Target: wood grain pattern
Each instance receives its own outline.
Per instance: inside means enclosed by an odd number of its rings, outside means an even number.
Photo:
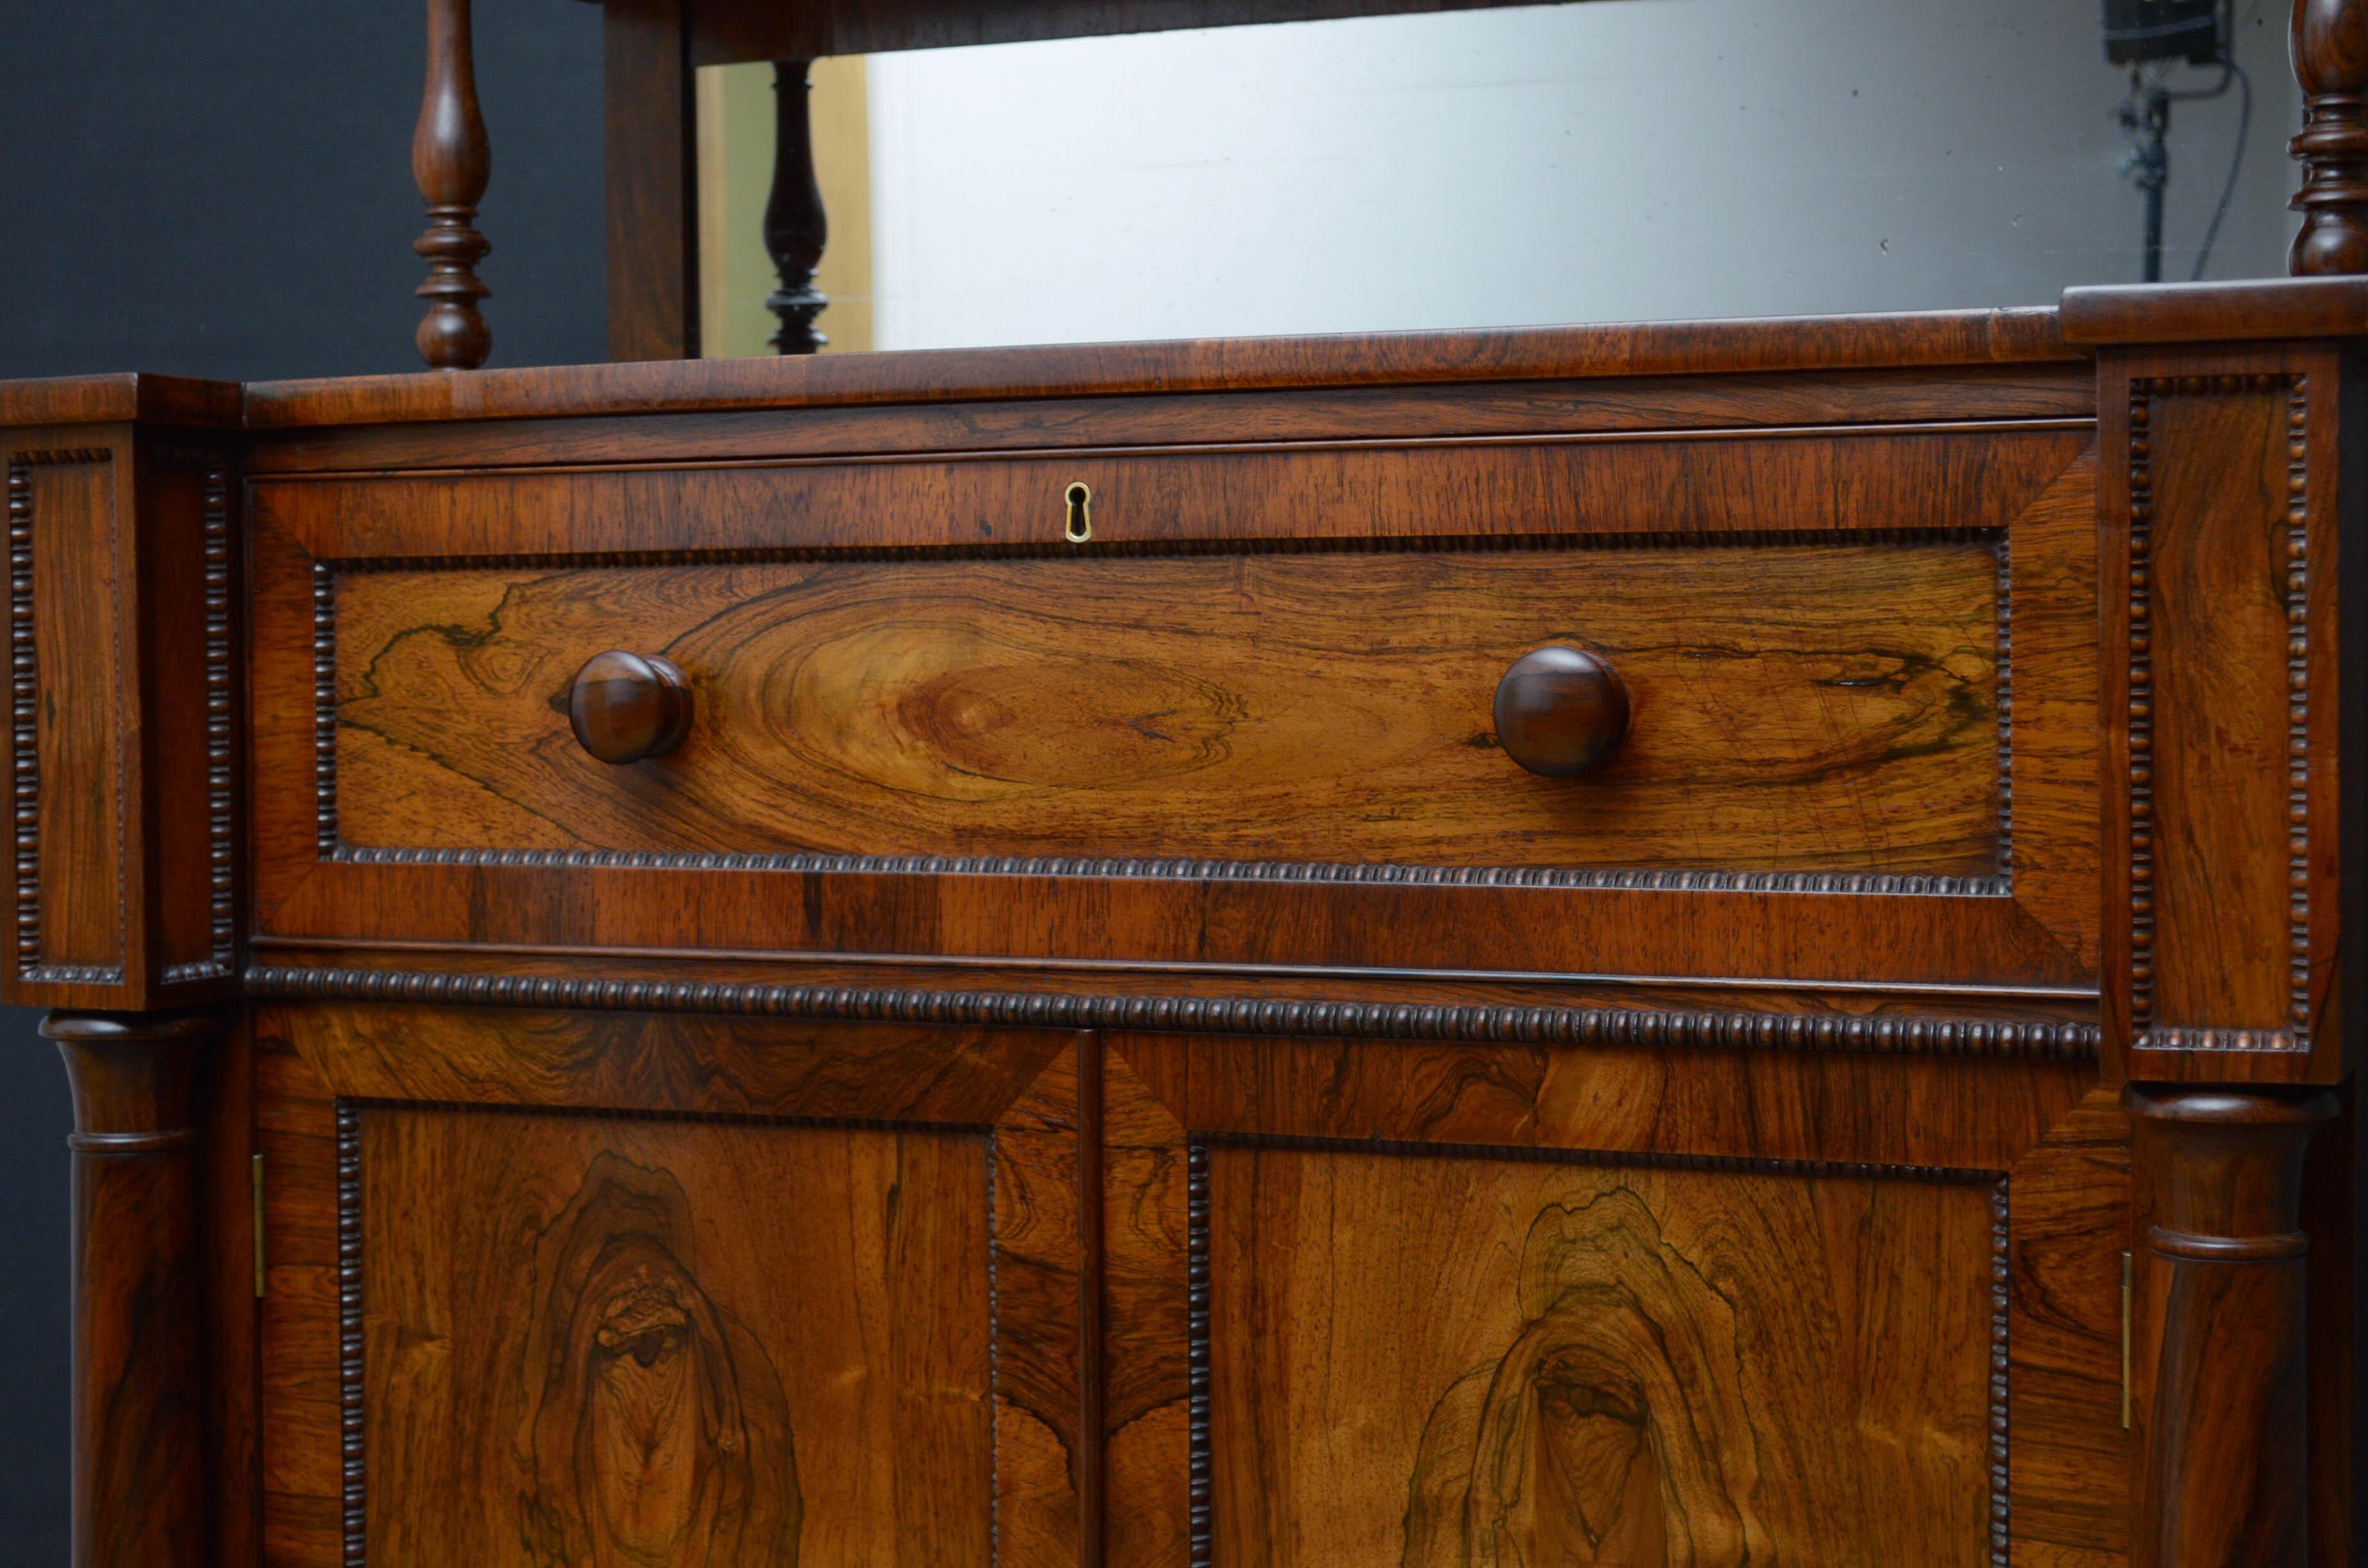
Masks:
[[[2337,1108],[2326,1092],[2134,1089],[2127,1099],[2135,1119],[2140,1236],[2133,1350],[2138,1371],[2135,1423],[2139,1460],[2132,1562],[2135,1568],[2180,1568],[2191,1562],[2303,1563],[2308,1557],[2306,1235],[2298,1230],[2302,1161],[2313,1129]]]
[[[123,522],[118,497],[118,461],[130,454],[112,443],[96,447],[37,447],[8,454],[15,714],[14,789],[17,826],[17,982],[120,986],[131,947],[126,812],[138,808],[125,797],[131,759],[118,697],[127,683],[117,556]]]
[[[1822,1563],[1989,1563],[1990,1344],[2006,1327],[1990,1289],[1994,1245],[1990,1184],[1766,1167],[1722,1172],[1508,1161],[1482,1153],[1367,1153],[1332,1145],[1234,1148],[1220,1142],[1209,1161],[1215,1559],[1227,1562],[1463,1564],[1718,1562],[1799,1557]]]
[[[209,1393],[199,1092],[222,1022],[208,1016],[51,1014],[41,1029],[61,1047],[74,1094],[74,1318],[72,1556],[73,1568],[200,1568],[210,1561]]]
[[[831,464],[280,482],[256,485],[257,776],[280,781],[258,807],[258,911],[269,935],[433,939],[465,921],[483,941],[573,941],[597,922],[603,944],[665,945],[658,912],[696,904],[706,943],[741,948],[1275,962],[1349,958],[1366,964],[1810,976],[1800,916],[1758,894],[1941,892],[1949,884],[1820,871],[1747,874],[1730,882],[1700,871],[1585,870],[1549,921],[1488,886],[1537,881],[1468,865],[1422,871],[1292,872],[1236,882],[1105,873],[1092,888],[1018,890],[995,877],[1074,878],[1076,857],[814,855],[813,861],[632,861],[597,847],[504,852],[498,843],[441,850],[323,846],[318,806],[284,786],[315,763],[321,731],[301,722],[297,693],[316,691],[315,611],[377,571],[556,567],[637,573],[677,569],[649,547],[677,539],[706,551],[705,566],[931,568],[939,562],[808,560],[802,551],[981,549],[977,528],[1050,494],[1056,532],[1061,483],[1094,469],[1098,541],[1073,560],[1056,538],[991,563],[1017,574],[1086,562],[1156,572],[1212,571],[1201,551],[1292,558],[1276,571],[1315,570],[1314,540],[1330,562],[1413,559],[1364,540],[1534,540],[1540,516],[1593,551],[1657,545],[1698,528],[1767,549],[1909,546],[1927,536],[1835,533],[1885,516],[2015,535],[2028,566],[1992,574],[1982,645],[2014,644],[2017,722],[1993,748],[2016,774],[2013,892],[1986,880],[1924,906],[1818,910],[1833,941],[1866,957],[1860,977],[2077,984],[2093,960],[2093,491],[2084,428],[1824,432],[1562,443],[1452,443],[958,463]],[[764,869],[812,879],[794,898],[759,893]],[[1497,492],[1536,498],[1529,515],[1481,505]],[[1690,892],[1681,906],[1625,900],[1663,887]],[[1663,561],[1695,560],[1713,541],[1687,539]]]
[[[681,0],[619,0],[603,6],[608,317],[608,353],[612,360],[697,360],[700,351],[695,105],[690,61],[684,39],[685,18],[692,8]]]
[[[2344,277],[2297,278],[2203,284],[2192,283],[2089,286],[2066,290],[2059,311],[2061,328],[2067,342],[2082,345],[2182,343],[2358,336],[2368,328],[2368,281]]]
[[[2305,216],[2289,253],[2289,270],[2298,276],[2358,274],[2368,270],[2368,199],[2363,199],[2363,184],[2368,184],[2368,117],[2362,117],[2363,91],[2368,89],[2368,15],[2352,0],[2294,0],[2290,30],[2291,58],[2304,97],[2305,126],[2290,143],[2290,153],[2302,165],[2304,178],[2291,205]]]
[[[586,414],[695,412],[736,406],[950,402],[989,398],[1502,381],[1537,378],[1977,366],[2075,360],[2050,307],[1778,319],[1147,343],[716,360],[248,383],[244,408],[248,427],[261,429]],[[675,215],[651,208],[653,234],[670,233]],[[651,0],[641,10],[673,9]]]
[[[492,339],[477,306],[488,293],[472,270],[491,248],[472,224],[490,176],[491,158],[487,134],[476,98],[470,0],[429,0],[424,96],[410,153],[413,176],[427,207],[428,227],[414,244],[414,251],[429,264],[429,276],[415,292],[430,302],[415,334],[415,344],[424,362],[437,369],[475,369],[489,356]]]
[[[0,430],[7,478],[14,960],[0,977],[0,992],[16,1004],[147,1010],[218,1001],[233,992],[240,893],[235,710],[237,541],[231,492],[234,455],[222,436],[168,426],[109,424]],[[161,392],[152,400],[162,413],[176,407]],[[114,389],[137,409],[136,388]]]
[[[1996,874],[2001,852],[1995,547],[1979,539],[1879,546],[641,568],[545,574],[386,572],[346,577],[337,586],[337,810],[341,847],[436,850],[1121,858],[1463,866],[1847,871],[1976,881]],[[1506,759],[1488,718],[1497,675],[1528,646],[1581,637],[1622,669],[1639,713],[1629,746],[1584,781],[1533,778]],[[666,652],[699,691],[690,738],[662,766],[611,771],[573,745],[564,714],[575,670],[601,641]]]
[[[249,432],[249,472],[358,472],[580,463],[605,464],[1263,442],[1286,430],[1301,440],[1372,439],[1967,422],[2094,419],[2093,368],[2041,362],[1928,369],[1839,369],[1753,375],[1714,372],[1204,392],[1137,392],[1126,396],[1038,395],[987,402],[864,403],[815,401],[776,407],[751,401],[659,414],[527,415],[452,423],[259,428]]]
[[[2340,1055],[2340,1032],[2329,1033],[2338,916],[2335,666],[2336,409],[2322,378],[2337,374],[2332,359],[2310,355],[2190,356],[2172,359],[2116,357],[2109,381],[2126,400],[2107,431],[2130,455],[2103,504],[2129,524],[2107,528],[2106,639],[2127,655],[2108,662],[2109,770],[2117,786],[2107,790],[2108,1031],[2137,1076],[2331,1078]]]
[[[371,1559],[793,1565],[797,1561],[931,1563],[985,1560],[990,1505],[985,1150],[977,1134],[780,1128],[365,1107],[362,1115],[365,1417]]]
[[[1748,1401],[1748,1417],[1688,1426],[1714,1485],[1691,1492],[1705,1516],[1690,1537],[1618,1482],[1681,1445],[1636,1438],[1640,1379],[1567,1380],[1574,1413],[1554,1505],[1587,1517],[1535,1561],[1733,1561],[1706,1546],[1721,1520],[1769,1528],[1757,1503],[1725,1513],[1718,1486],[1748,1464],[1779,1463],[1793,1417],[1837,1400],[1893,1401],[1894,1418],[1813,1422],[1820,1468],[1772,1505],[1782,1528],[1828,1531],[1816,1560],[2119,1562],[2126,1542],[2125,1440],[2120,1429],[2118,1249],[2127,1214],[2126,1123],[2078,1070],[2035,1077],[1983,1068],[1981,1093],[1941,1082],[1936,1062],[1870,1062],[1839,1077],[1815,1058],[1702,1059],[1681,1074],[1651,1051],[1111,1036],[1111,1122],[1107,1210],[1111,1218],[1110,1376],[1151,1407],[1112,1435],[1110,1465],[1137,1465],[1135,1533],[1113,1536],[1112,1562],[1491,1560],[1538,1531],[1537,1425],[1518,1435],[1522,1465],[1486,1472],[1514,1487],[1503,1533],[1470,1540],[1444,1494],[1468,1497],[1487,1379],[1449,1404],[1459,1440],[1422,1447],[1442,1390],[1505,1356],[1539,1321],[1517,1290],[1525,1239],[1567,1186],[1668,1238],[1673,1213],[1698,1203],[1703,1230],[1778,1275],[1730,1298],[1725,1322],[1805,1323],[1825,1310],[1924,1314],[1876,1347],[1846,1333],[1816,1336],[1808,1386]],[[1619,1340],[1624,1251],[1661,1256],[1588,1232],[1601,1244],[1574,1283],[1587,1331]],[[1769,1214],[1806,1212],[1836,1198],[1906,1207],[1862,1225],[1822,1224],[1783,1246],[1736,1242]],[[1921,1441],[1928,1511],[1884,1504],[1821,1512],[1818,1500],[1912,1460]],[[1769,1376],[1783,1346],[1761,1332],[1743,1364]],[[1180,1355],[1171,1335],[1178,1297],[1202,1313]],[[1914,1108],[1926,1096],[1994,1114],[1974,1120]],[[1862,1464],[1835,1446],[1877,1431],[1880,1458]],[[1828,1268],[1793,1263],[1849,1238]],[[1502,1275],[1514,1285],[1493,1301],[1472,1282]],[[1862,1354],[1869,1381],[1827,1374]],[[1206,1400],[1190,1443],[1168,1424],[1187,1419]],[[1863,1263],[1868,1290],[1836,1285]],[[1436,1359],[1432,1388],[1407,1366]],[[1900,1346],[1931,1349],[1911,1372]],[[1872,1263],[1895,1246],[1917,1260]]]
[[[306,1564],[380,1559],[490,1562],[1037,1562],[1075,1561],[1083,1238],[1076,1199],[1080,1107],[1075,1037],[1020,1030],[821,1027],[572,1013],[484,1014],[334,1008],[266,1012],[257,1022],[258,1120],[268,1167],[270,1295],[264,1301],[264,1524],[268,1561]]]

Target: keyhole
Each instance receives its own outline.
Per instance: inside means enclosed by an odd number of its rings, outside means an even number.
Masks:
[[[1065,492],[1066,512],[1065,537],[1071,543],[1085,543],[1091,538],[1090,507],[1091,492],[1088,485],[1081,482],[1070,483]]]

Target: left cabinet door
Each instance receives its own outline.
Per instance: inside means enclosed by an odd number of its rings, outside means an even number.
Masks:
[[[1076,1560],[1077,1036],[1053,1031],[810,1023],[677,1014],[309,1004],[262,1008],[256,1028],[258,1148],[264,1157],[263,1467],[266,1561],[273,1564],[701,1564],[730,1568]]]

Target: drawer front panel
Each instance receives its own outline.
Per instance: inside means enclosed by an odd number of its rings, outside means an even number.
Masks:
[[[349,850],[576,851],[1206,860],[1437,868],[1655,868],[1991,877],[2000,852],[1998,558],[1994,538],[1945,535],[1876,543],[750,564],[350,574],[336,585],[336,842]],[[1522,653],[1561,642],[1604,655],[1628,684],[1635,711],[1627,745],[1607,767],[1578,778],[1523,772],[1496,744],[1490,705],[1498,676]],[[674,755],[617,768],[593,759],[570,734],[566,693],[584,661],[609,646],[666,654],[686,672],[697,695],[691,733]]]
[[[481,472],[276,475],[252,483],[256,911],[265,940],[316,938],[1498,971],[2080,985],[2090,972],[2095,919],[2095,461],[2087,426],[1705,433]],[[1559,643],[1607,659],[1634,698],[1627,744],[1592,773],[1542,778],[1500,749],[1492,699],[1515,660]],[[567,694],[586,659],[613,648],[679,665],[694,710],[678,748],[618,767],[594,760],[572,734]],[[1065,543],[1064,490],[1091,486],[1090,540]]]

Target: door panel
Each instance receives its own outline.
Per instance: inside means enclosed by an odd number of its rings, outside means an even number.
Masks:
[[[981,1135],[369,1107],[357,1113],[364,1312],[363,1401],[370,1561],[414,1562],[713,1564],[717,1568],[781,1568],[796,1562],[984,1562],[991,1507],[985,1137]]]
[[[257,1011],[256,1080],[268,1291],[262,1305],[266,1562],[293,1565],[708,1565],[712,1568],[1075,1561],[1078,1538],[1078,1037],[1052,1033],[516,1010],[293,1006]]]
[[[2120,1258],[2127,1242],[2128,1125],[2089,1063],[2000,1058],[1110,1034],[1103,1064],[1110,1562],[1134,1568],[1176,1564],[1493,1568],[1771,1562],[2109,1568],[2126,1560],[2128,1437],[2122,1424]]]

